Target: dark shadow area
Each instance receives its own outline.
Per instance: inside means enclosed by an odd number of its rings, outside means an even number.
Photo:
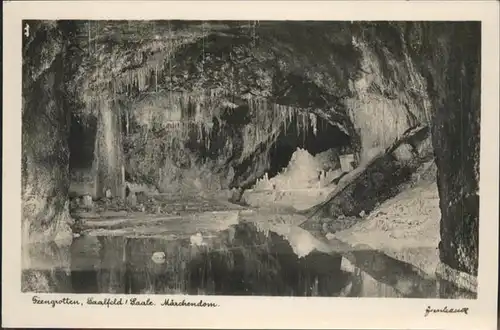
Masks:
[[[95,141],[97,129],[97,119],[93,117],[86,118],[84,119],[75,115],[71,115],[71,120],[69,140],[70,159],[69,163],[70,173],[74,170],[79,170],[88,169],[92,167],[94,156]]]
[[[307,150],[312,156],[336,147],[338,149],[350,146],[350,141],[349,136],[336,127],[321,118],[317,116],[316,133],[311,125],[304,129],[297,122],[297,118],[291,122],[287,129],[282,131],[270,152],[270,168],[268,173],[270,177],[277,175],[282,169],[286,168],[294,152],[299,148]]]
[[[21,283],[22,287],[21,291],[25,293],[31,292],[44,293],[67,293],[74,289],[71,282],[72,280],[65,269],[57,268],[48,270],[46,269],[30,269],[22,270],[21,275]]]
[[[189,277],[189,283],[188,294],[195,294],[200,288],[216,295],[260,295],[283,296],[336,296],[347,283],[349,277],[340,269],[341,259],[340,255],[331,255],[315,251],[303,258],[298,258],[287,241],[271,231],[268,236],[257,230],[252,224],[243,223],[234,227],[234,240],[228,244],[227,254],[213,251],[204,252],[197,258],[190,262],[191,273]]]

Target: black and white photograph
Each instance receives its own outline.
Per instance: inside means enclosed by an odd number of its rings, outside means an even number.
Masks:
[[[135,297],[146,305],[151,296],[169,297],[169,302],[193,300],[205,307],[216,307],[211,297],[336,297],[333,307],[350,298],[438,299],[439,304],[425,304],[417,312],[430,318],[434,314],[454,313],[455,322],[468,314],[468,303],[477,300],[481,265],[479,256],[480,228],[493,217],[480,217],[480,182],[489,180],[479,168],[485,159],[480,147],[485,137],[482,125],[482,44],[484,40],[481,20],[377,20],[103,19],[22,19],[19,32],[22,47],[20,130],[21,201],[20,292],[43,302],[44,294],[90,296],[97,305],[102,296]],[[442,307],[455,300],[466,301],[459,307]]]

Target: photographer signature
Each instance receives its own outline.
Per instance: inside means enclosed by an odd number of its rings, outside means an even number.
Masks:
[[[467,315],[468,313],[469,308],[465,307],[461,308],[449,308],[446,306],[443,308],[438,308],[440,309],[435,308],[431,308],[429,305],[425,310],[424,318],[425,316],[426,318],[429,314],[433,313],[432,314],[438,313],[453,314],[462,313]]]

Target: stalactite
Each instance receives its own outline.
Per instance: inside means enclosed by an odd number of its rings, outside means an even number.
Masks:
[[[296,133],[299,137],[300,131],[300,121],[297,113],[295,109],[293,109],[293,114],[291,124],[293,124],[295,128],[295,135]]]
[[[96,32],[94,40],[95,40],[94,47],[94,52],[97,52],[98,48],[97,45],[99,29],[99,21],[96,21]]]
[[[155,68],[155,92],[158,92],[158,65],[156,65]]]
[[[316,137],[318,129],[317,126],[317,116],[315,114],[311,113],[310,112],[309,116],[312,127],[313,133]]]
[[[303,144],[305,144],[305,141],[308,134],[309,129],[308,118],[308,117],[306,113],[301,113],[302,120],[303,140]]]
[[[196,124],[197,134],[197,140],[198,142],[202,141],[203,137],[203,124],[200,122],[196,122],[198,123],[194,123]]]
[[[203,112],[199,102],[198,101],[195,105],[195,119],[194,117],[195,122],[199,122],[203,121]],[[209,108],[210,113],[211,112],[211,108]]]
[[[91,51],[91,21],[88,21],[88,53],[90,57]]]
[[[201,78],[203,82],[204,79],[204,75],[205,57],[205,36],[204,38],[205,30],[205,23],[206,22],[202,21],[202,35],[203,33],[202,40],[202,73]]]
[[[283,116],[284,122],[284,132],[286,136],[287,132],[287,131],[290,120],[289,122],[289,112],[287,108],[285,108],[279,107],[279,111],[280,117]]]
[[[263,128],[265,129],[264,133],[266,134],[269,133],[269,111],[267,107],[267,103],[265,99],[262,100],[263,105],[262,106],[264,109],[265,114],[264,119]]]
[[[286,107],[288,111],[288,115],[289,123],[292,123],[293,121],[293,119],[295,115],[295,109],[291,107]]]
[[[133,81],[132,72],[128,72],[127,78],[128,78],[127,82],[126,80],[127,92],[130,94],[132,90]]]
[[[128,109],[126,109],[126,134],[128,137],[129,133],[130,117],[130,110]]]

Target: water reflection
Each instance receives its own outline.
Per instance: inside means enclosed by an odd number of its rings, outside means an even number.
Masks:
[[[172,239],[157,237],[83,237],[76,240],[72,250],[72,283],[75,292],[134,293],[175,293],[229,295],[330,296],[338,295],[349,279],[346,273],[340,269],[342,256],[317,252],[313,252],[303,258],[298,258],[287,241],[275,233],[258,231],[251,223],[243,223],[232,227],[211,238],[209,244],[195,245],[188,239]],[[156,263],[152,257],[155,252],[163,252],[165,256],[165,263]]]
[[[23,273],[23,282],[32,284],[24,287],[24,291],[49,292],[153,294],[259,295],[274,296],[321,296],[435,298],[475,298],[475,294],[460,290],[447,281],[427,277],[410,265],[373,250],[353,250],[349,247],[336,247],[334,242],[325,243],[308,232],[299,228],[268,230],[249,222],[243,222],[211,235],[207,233],[195,237],[166,235],[152,236],[83,236],[75,239],[65,259],[64,267],[41,263],[27,268]],[[38,248],[34,251],[53,251],[47,248],[42,249]]]
[[[65,245],[58,245],[53,241],[48,243],[41,243],[22,246],[21,251],[22,272],[21,277],[21,288],[22,292],[38,292],[42,293],[61,292],[68,292],[72,290],[72,286],[70,280],[70,268],[71,258],[69,246]]]

